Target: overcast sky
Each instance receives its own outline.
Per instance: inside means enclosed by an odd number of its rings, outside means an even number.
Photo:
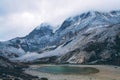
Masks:
[[[0,0],[0,41],[3,41],[8,40],[12,38],[24,36],[30,32],[37,26],[43,22],[47,22],[51,24],[55,27],[60,24],[67,18],[74,15],[79,14],[84,12],[93,10],[102,11],[108,11],[106,12],[113,10],[119,10],[120,8],[120,0]]]

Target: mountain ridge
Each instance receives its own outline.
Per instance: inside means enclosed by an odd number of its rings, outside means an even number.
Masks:
[[[119,39],[119,32],[120,16],[120,12],[119,10],[117,11],[112,11],[108,13],[105,13],[96,11],[88,12],[72,17],[67,18],[61,25],[61,27],[54,32],[53,33],[53,29],[51,29],[52,26],[47,23],[43,23],[39,26],[35,28],[32,32],[27,35],[27,36],[20,38],[19,37],[5,42],[1,42],[0,45],[0,55],[13,60],[28,61],[33,61],[41,58],[48,57],[56,56],[59,57],[56,61],[59,62],[79,63],[83,63],[88,62],[90,58],[86,57],[87,54],[89,57],[95,56],[92,54],[98,54],[95,52],[97,48],[93,49],[92,48],[93,52],[91,53],[89,49],[91,47],[87,48],[88,44],[91,46],[95,46],[100,47],[101,44],[103,44],[107,49],[107,45],[109,44],[110,46],[114,46],[110,44],[110,43],[114,44],[116,36],[118,36],[118,41]],[[105,51],[107,56],[109,55],[109,59],[111,56],[111,54],[115,54],[115,52],[111,52],[112,51],[105,49]],[[68,61],[64,61],[63,56],[68,57],[70,58],[66,60]],[[72,57],[74,57],[79,61],[73,60],[75,61],[71,62]],[[76,54],[76,56],[78,51],[79,56],[78,59],[73,55]],[[106,46],[105,40],[106,38],[107,40],[107,44],[108,43]],[[118,49],[117,55],[119,55],[119,51]],[[82,39],[87,41],[86,42],[82,41]],[[110,54],[109,53],[106,52],[106,50],[110,52]],[[92,43],[96,45],[94,45],[90,44]],[[99,54],[103,54],[103,52],[102,52]],[[31,55],[32,53],[33,57],[29,55]],[[108,38],[110,37],[111,39],[107,39]],[[70,52],[73,52],[74,54],[73,54]],[[90,54],[89,56],[88,54],[89,52]],[[65,56],[68,54],[69,56]],[[113,48],[108,47],[111,49]],[[72,56],[69,55],[70,53]],[[115,34],[114,35],[114,36],[111,35]],[[112,43],[112,39],[113,39],[113,41]],[[75,53],[74,53],[74,51],[75,49]],[[76,53],[76,50],[79,50],[77,51]],[[94,58],[93,62],[95,60]],[[115,26],[117,27],[112,27]],[[114,30],[117,29],[119,30]],[[119,49],[119,44],[118,47]]]

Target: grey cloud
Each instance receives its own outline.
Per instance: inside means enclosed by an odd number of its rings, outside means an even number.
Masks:
[[[83,12],[85,12],[91,10],[104,11],[108,11],[120,9],[120,0],[1,0],[0,3],[0,40],[6,40],[19,36],[23,36],[27,34],[32,30],[38,25],[43,22],[47,22],[55,26],[62,23],[67,17],[82,13]],[[9,30],[9,34],[8,32]]]

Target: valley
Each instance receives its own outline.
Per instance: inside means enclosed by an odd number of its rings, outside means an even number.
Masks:
[[[48,23],[42,23],[34,29],[27,35],[23,37],[17,37],[7,41],[0,42],[0,70],[1,78],[8,77],[7,79],[12,76],[12,77],[16,78],[16,77],[21,79],[19,80],[39,80],[39,79],[39,78],[48,78],[48,80],[120,80],[120,11],[115,10],[117,11],[103,12],[93,11],[85,12],[81,14],[74,16],[72,16],[64,20],[62,24],[60,24],[58,29],[54,31],[52,28],[53,26]],[[40,80],[45,80],[44,79],[40,79]]]

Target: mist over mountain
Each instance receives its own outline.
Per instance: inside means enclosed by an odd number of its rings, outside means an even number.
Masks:
[[[108,12],[112,10],[119,10],[120,8],[120,0],[88,0],[90,1],[86,0],[51,0],[16,0],[1,0],[0,5],[0,26],[1,24],[0,31],[0,41],[4,41],[12,39],[18,36],[18,37],[22,37],[27,35],[29,33],[38,25],[44,22],[46,22],[54,26],[52,27],[54,28],[58,27],[55,25],[61,25],[64,20],[70,16],[74,16],[78,14],[80,14],[84,12],[91,11]]]
[[[82,14],[67,18],[55,32],[53,31],[52,26],[48,23],[43,23],[38,26],[32,31],[27,35],[24,37],[19,37],[12,39],[8,41],[0,42],[0,56],[4,57],[12,61],[29,62],[27,61],[34,62],[38,61],[41,62],[48,62],[61,63],[90,64],[98,64],[100,63],[120,65],[120,12],[119,10],[117,11],[105,12],[91,11],[83,13]]]

